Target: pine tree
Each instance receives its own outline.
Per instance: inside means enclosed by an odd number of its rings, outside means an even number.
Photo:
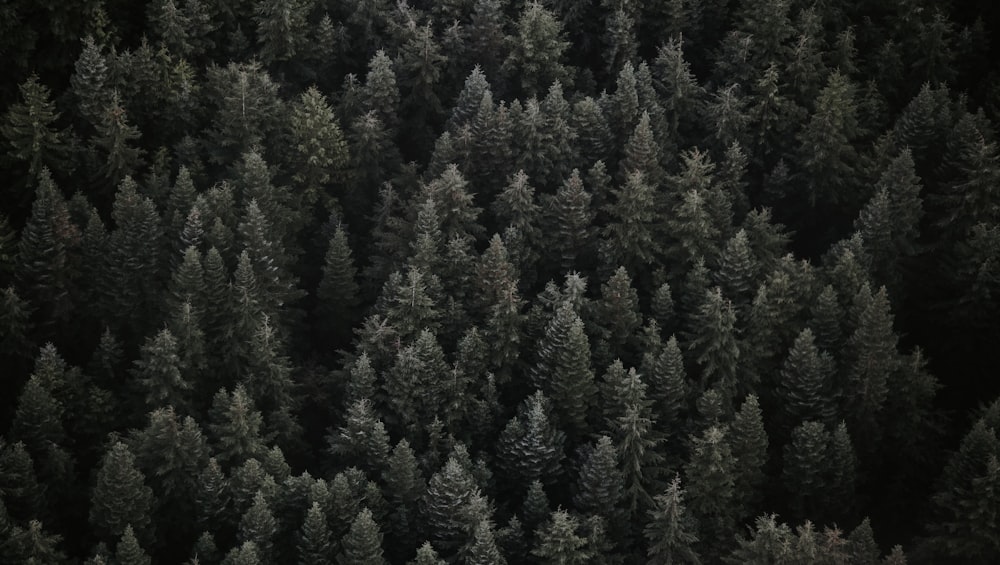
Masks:
[[[735,316],[732,303],[723,297],[721,290],[717,287],[704,293],[694,326],[695,335],[689,347],[696,352],[696,362],[702,367],[701,382],[702,389],[706,389],[710,386],[719,385],[726,396],[724,400],[728,407],[741,384],[737,382],[736,370],[740,352],[736,339]]]
[[[455,457],[450,457],[443,467],[430,478],[427,490],[421,502],[421,513],[427,524],[435,545],[445,551],[451,551],[464,545],[468,538],[468,521],[471,501],[481,496],[480,492],[469,470],[463,467]]]
[[[253,541],[246,541],[230,550],[222,561],[221,565],[260,565],[264,563],[260,557],[258,549]]]
[[[579,536],[576,532],[580,527],[578,520],[561,508],[552,513],[551,519],[542,526],[537,534],[535,547],[531,554],[540,558],[540,562],[549,565],[570,565],[587,563],[594,556],[587,546],[587,539]]]
[[[516,38],[510,39],[510,53],[503,64],[503,71],[510,77],[520,77],[520,88],[526,96],[538,95],[556,81],[568,84],[568,69],[560,62],[570,44],[563,39],[562,26],[553,13],[540,3],[535,2],[525,5],[516,23]]]
[[[73,286],[70,253],[79,235],[78,227],[72,223],[65,200],[56,187],[47,169],[42,169],[30,215],[20,235],[14,271],[16,287],[21,295],[36,304],[34,319],[42,337],[51,339],[54,335],[55,326],[68,318],[73,308],[70,291]]]
[[[736,464],[734,480],[734,494],[741,510],[740,516],[745,518],[752,515],[760,501],[760,492],[766,481],[765,467],[767,463],[769,442],[757,396],[752,394],[747,396],[731,423],[728,438]]]
[[[697,565],[701,562],[698,554],[693,547],[699,540],[695,532],[696,526],[684,504],[684,492],[679,475],[675,475],[664,493],[655,497],[655,507],[649,511],[650,521],[644,529],[644,534],[649,543],[647,565],[672,565],[676,563],[685,563]]]
[[[507,562],[496,543],[493,524],[488,520],[483,520],[475,527],[475,531],[472,542],[468,549],[465,562],[471,565],[506,565]]]
[[[396,542],[389,550],[390,556],[410,552],[417,541],[414,537],[414,528],[418,523],[418,504],[426,488],[426,480],[419,467],[416,457],[407,440],[401,439],[393,449],[382,477],[386,486],[385,490],[387,498],[393,509],[388,516],[388,532]]]
[[[99,172],[103,180],[110,186],[115,186],[128,176],[133,175],[142,164],[142,149],[134,146],[134,142],[141,137],[141,133],[137,127],[129,123],[127,112],[116,91],[100,114],[99,121],[96,125],[97,134],[92,141],[101,154]]]
[[[332,565],[334,548],[326,516],[318,502],[313,502],[306,514],[305,519],[299,532],[296,547],[298,562],[302,565]]]
[[[277,2],[270,0],[255,0],[254,5],[254,14],[253,19],[256,25],[257,42],[261,45],[260,54],[264,64],[270,64],[282,61],[292,61],[300,52],[305,50],[304,40],[309,6],[307,2]]]
[[[835,370],[833,360],[828,354],[817,349],[812,331],[805,327],[796,339],[781,369],[781,381],[778,386],[778,394],[781,399],[787,430],[805,420],[830,423],[836,415],[836,391],[832,381]]]
[[[683,37],[670,35],[666,43],[658,48],[657,55],[652,64],[656,88],[661,97],[661,102],[669,119],[670,136],[674,138],[679,134],[691,132],[705,111],[706,93],[692,72],[683,52]]]
[[[163,248],[161,241],[162,236],[161,219],[152,200],[139,194],[137,184],[127,176],[118,187],[111,216],[117,227],[109,236],[105,286],[102,290],[106,309],[127,313],[118,317],[120,325],[143,336],[151,321],[156,318],[153,310],[162,285],[160,253]]]
[[[327,436],[330,454],[338,457],[338,461],[342,461],[357,466],[363,470],[373,472],[382,469],[388,461],[390,448],[388,435],[382,422],[378,417],[370,400],[362,398],[348,406],[345,425]]]
[[[525,400],[519,408],[517,415],[510,420],[500,435],[497,448],[501,466],[512,479],[524,483],[535,480],[550,484],[558,480],[562,470],[561,463],[564,457],[565,434],[551,423],[547,414],[551,409],[550,401],[539,390]]]
[[[100,114],[110,100],[111,96],[109,68],[107,58],[102,52],[102,46],[99,46],[92,36],[88,36],[83,39],[83,48],[78,58],[74,64],[74,72],[70,78],[71,89],[77,100],[77,106],[83,118],[95,125],[100,122]]]
[[[223,165],[231,163],[253,147],[261,144],[268,135],[277,130],[283,116],[282,105],[278,96],[278,87],[257,62],[245,63],[230,62],[226,67],[208,66],[206,87],[210,106],[214,111],[212,125],[206,134],[213,145],[209,153],[212,161]]]
[[[152,490],[145,483],[145,476],[137,469],[135,458],[127,446],[121,442],[117,442],[107,451],[102,460],[91,496],[90,523],[103,539],[115,539],[121,537],[127,527],[135,528],[141,538],[146,539],[152,528],[150,515],[154,502]]]
[[[231,394],[224,389],[220,390],[214,397],[210,414],[210,423],[209,428],[213,437],[216,456],[224,466],[235,466],[241,464],[249,458],[260,455],[264,449],[260,428],[263,422],[261,414],[256,408],[245,387],[239,383]]]
[[[591,195],[585,189],[578,171],[574,170],[573,174],[561,186],[556,193],[544,202],[544,214],[547,232],[553,238],[547,258],[557,263],[564,273],[575,266],[579,267],[589,248],[594,229],[592,225],[594,213],[591,207]]]
[[[150,565],[151,560],[137,540],[131,525],[127,525],[117,546],[115,558],[120,565]]]
[[[238,541],[242,543],[253,542],[258,551],[258,555],[262,561],[268,561],[272,558],[274,541],[278,526],[269,504],[262,491],[258,491],[254,496],[252,504],[240,520],[238,534]]]
[[[622,487],[623,477],[618,464],[618,455],[610,437],[602,435],[593,446],[589,447],[580,467],[579,474],[573,499],[574,505],[580,511],[604,516],[610,519],[617,517],[617,508],[623,497]]]
[[[191,389],[192,385],[183,379],[177,341],[168,329],[163,329],[153,338],[148,338],[142,348],[140,359],[135,362],[134,374],[145,391],[145,403],[148,410],[169,405],[183,411],[187,408],[187,400],[185,392]]]
[[[849,414],[853,430],[866,430],[861,448],[863,453],[869,454],[879,436],[879,427],[876,422],[888,396],[889,375],[898,367],[897,338],[893,330],[893,319],[886,290],[883,285],[860,312],[857,328],[849,340],[850,358],[847,371],[850,388],[847,392],[847,398],[851,400]]]
[[[705,541],[725,539],[734,533],[735,517],[734,513],[736,464],[724,431],[716,426],[711,426],[693,441],[691,459],[685,467],[687,481],[688,507],[700,524],[700,539]],[[720,548],[712,547],[711,552],[717,552]]]
[[[656,423],[650,413],[650,407],[645,397],[645,387],[633,372],[630,381],[631,394],[627,395],[628,399],[624,412],[613,424],[613,430],[616,447],[621,459],[624,478],[624,493],[630,517],[634,517],[652,504],[651,487],[656,485],[664,458],[658,448],[662,440],[655,427]]]
[[[658,254],[659,248],[655,238],[657,210],[655,199],[655,185],[642,171],[630,171],[621,188],[613,190],[614,202],[605,209],[611,221],[602,230],[604,238],[600,249],[606,264],[618,260],[632,271],[638,271],[653,262]]]
[[[445,561],[439,558],[437,553],[430,542],[426,542],[417,550],[415,559],[408,562],[408,565],[445,565]]]
[[[66,171],[69,156],[68,133],[57,129],[55,125],[60,116],[51,100],[51,90],[46,86],[41,84],[37,75],[31,74],[19,87],[21,101],[10,105],[0,126],[0,132],[6,140],[9,158],[16,162],[21,162],[27,165],[28,186],[32,185],[42,175],[42,171],[47,168],[57,172]]]
[[[392,62],[384,51],[378,50],[368,63],[368,70],[363,91],[365,103],[365,111],[372,111],[383,125],[392,139],[398,130],[400,122],[398,111],[400,103],[400,96],[395,72],[392,68]]]
[[[833,72],[816,101],[816,110],[799,137],[802,148],[801,164],[807,185],[810,206],[815,208],[818,202],[853,202],[856,197],[853,170],[857,156],[852,144],[857,135],[858,127],[855,88],[848,78],[838,72]]]
[[[193,502],[198,490],[197,478],[208,462],[209,448],[201,429],[192,417],[179,418],[172,406],[151,411],[146,428],[136,435],[133,447],[139,469],[146,475],[157,493],[161,494],[164,504],[173,503],[186,513],[194,510]]]
[[[33,516],[40,516],[44,512],[45,500],[45,486],[39,482],[35,472],[32,457],[28,452],[23,442],[17,442],[9,445],[4,441],[0,439],[0,493],[13,518],[20,519],[27,519]]]
[[[651,125],[649,112],[645,110],[641,113],[638,123],[625,145],[623,158],[619,166],[619,179],[624,182],[628,181],[629,177],[635,173],[642,173],[644,179],[654,190],[662,185],[665,179],[665,174],[660,163],[663,162],[662,149],[656,140]]]
[[[27,530],[23,534],[21,544],[24,548],[25,564],[35,564],[60,563],[66,561],[66,556],[58,547],[62,540],[62,536],[45,532],[40,521],[34,519],[29,521]]]
[[[327,209],[336,209],[336,199],[329,189],[330,185],[342,182],[334,176],[339,175],[346,169],[349,157],[346,140],[332,108],[318,88],[312,87],[304,92],[292,107],[288,125],[291,135],[291,161],[294,165],[293,179],[304,192],[302,199],[307,206],[320,201]]]
[[[732,301],[739,318],[744,317],[750,305],[756,280],[757,266],[746,230],[741,228],[727,243],[719,258],[719,266],[714,280],[722,290],[724,295]]]

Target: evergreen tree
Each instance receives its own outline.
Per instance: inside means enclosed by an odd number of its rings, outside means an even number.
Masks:
[[[142,150],[132,144],[141,137],[141,133],[137,127],[129,123],[127,111],[119,97],[117,92],[114,92],[108,104],[100,114],[99,121],[96,125],[97,134],[92,141],[101,154],[99,172],[102,178],[109,186],[115,186],[128,176],[133,175],[142,163]]]
[[[471,525],[469,521],[475,512],[471,503],[482,496],[469,470],[462,466],[455,457],[450,457],[443,467],[431,477],[421,505],[421,511],[436,546],[449,552],[462,546],[468,541]]]
[[[187,404],[185,391],[190,390],[192,385],[182,378],[177,341],[168,329],[163,329],[153,338],[147,339],[141,350],[141,358],[135,362],[135,376],[146,393],[145,402],[148,410],[170,405],[182,410]]]
[[[688,507],[700,524],[700,539],[707,543],[711,540],[725,539],[734,533],[735,519],[734,511],[735,494],[736,461],[733,457],[725,431],[716,426],[711,426],[693,441],[691,458],[685,468],[687,480]],[[718,546],[704,548],[714,553],[719,551]]]
[[[121,442],[117,442],[107,451],[102,460],[91,496],[90,523],[104,539],[115,539],[122,536],[127,527],[136,529],[139,533],[139,537],[146,539],[154,526],[151,522],[150,513],[154,502],[152,490],[145,483],[145,476],[137,469],[135,458],[127,446]]]
[[[580,467],[575,493],[573,497],[574,506],[580,511],[604,516],[610,519],[616,517],[617,507],[622,499],[622,487],[623,477],[618,465],[616,450],[610,437],[602,435],[593,446],[589,447]]]
[[[586,191],[578,171],[574,170],[573,174],[561,186],[556,193],[544,202],[544,215],[546,222],[547,233],[552,234],[552,240],[547,258],[557,263],[564,273],[575,266],[579,267],[590,245],[593,234],[592,223],[595,215],[591,207],[591,194]]]
[[[45,168],[49,168],[53,171],[61,172],[67,169],[69,155],[68,132],[59,130],[55,124],[60,116],[51,100],[51,90],[46,86],[41,84],[37,75],[31,74],[19,87],[21,101],[10,105],[0,126],[0,132],[6,140],[8,158],[15,162],[27,164],[27,185],[31,186],[42,175]]]
[[[115,558],[120,565],[149,565],[151,561],[150,557],[146,554],[136,538],[131,525],[127,525],[117,546]]]
[[[537,96],[557,80],[567,85],[568,69],[560,62],[570,44],[563,39],[562,26],[553,13],[540,3],[533,2],[525,5],[516,23],[516,36],[510,39],[510,52],[503,64],[503,70],[509,77],[519,77],[520,87],[523,93],[528,96]]]
[[[821,422],[804,421],[792,431],[791,440],[784,448],[783,482],[788,490],[794,515],[800,517],[816,515],[819,510],[829,485],[826,471],[830,434]]]
[[[781,379],[777,391],[782,403],[782,410],[785,414],[785,427],[789,430],[800,422],[808,420],[827,423],[831,422],[837,413],[836,388],[832,385],[835,369],[833,360],[830,355],[817,349],[813,333],[809,328],[804,328],[796,339],[781,369]]]
[[[388,133],[390,138],[394,137],[399,128],[400,120],[398,114],[400,96],[395,72],[392,68],[392,62],[384,51],[380,50],[369,60],[365,84],[362,94],[364,98],[365,111],[371,111],[380,121]]]
[[[518,415],[512,418],[501,433],[498,442],[498,451],[501,466],[512,479],[524,483],[535,480],[550,484],[558,480],[561,473],[561,463],[564,457],[565,434],[556,428],[550,421],[547,414],[551,409],[550,401],[539,390],[525,400],[519,408]]]
[[[680,476],[676,475],[669,484],[665,492],[655,497],[655,507],[649,511],[650,521],[644,529],[644,534],[649,543],[647,564],[652,565],[672,565],[676,563],[685,563],[696,565],[701,562],[698,554],[693,547],[699,540],[695,532],[696,527],[684,504],[684,491],[681,485]]]
[[[261,46],[260,54],[265,65],[281,61],[292,61],[304,48],[305,32],[309,7],[308,2],[277,2],[269,0],[255,0],[254,5],[254,18],[257,40]]]
[[[879,435],[877,420],[888,395],[889,378],[898,365],[898,354],[896,350],[897,337],[893,331],[893,321],[886,289],[882,286],[863,307],[856,329],[848,342],[851,354],[847,372],[850,388],[847,395],[851,402],[850,419],[857,434],[865,430],[861,447],[863,453],[869,453]]]
[[[282,105],[278,96],[278,86],[257,62],[245,63],[230,62],[226,67],[208,66],[206,88],[213,119],[207,135],[212,144],[210,155],[212,161],[223,165],[231,163],[253,147],[261,144],[267,136],[276,131],[282,117]]]
[[[506,565],[507,561],[502,554],[496,543],[493,526],[489,520],[483,520],[476,526],[473,540],[467,552],[466,561],[469,565]]]
[[[655,236],[657,209],[654,196],[654,185],[650,183],[651,179],[639,171],[628,172],[628,177],[621,188],[613,191],[614,201],[606,210],[611,220],[602,231],[605,238],[600,249],[606,263],[617,260],[633,271],[637,271],[653,262],[658,252],[658,245],[655,240]]]
[[[858,128],[855,89],[848,78],[838,72],[833,72],[816,101],[816,110],[798,138],[802,146],[801,163],[807,187],[810,206],[815,208],[818,202],[854,202],[856,189],[853,171],[857,157],[852,144],[857,135]]]
[[[66,556],[58,547],[62,540],[62,536],[55,534],[49,534],[44,531],[42,523],[37,520],[30,520],[27,529],[24,533],[21,544],[24,549],[23,554],[25,558],[24,563],[33,565],[35,564],[60,563],[65,561]]]
[[[210,414],[210,423],[209,428],[213,436],[216,457],[225,465],[238,465],[250,458],[260,455],[263,451],[264,447],[260,429],[263,421],[245,387],[240,383],[231,394],[224,389],[220,390],[214,397]]]
[[[549,565],[569,565],[586,563],[594,556],[587,546],[587,539],[580,536],[576,533],[580,527],[579,521],[561,508],[552,513],[551,518],[539,530],[535,547],[531,554],[540,558],[540,562]]]
[[[100,113],[106,107],[111,97],[109,69],[107,58],[102,52],[102,47],[94,40],[93,36],[88,36],[83,39],[83,48],[78,58],[74,64],[74,72],[70,78],[71,90],[77,100],[77,106],[83,118],[95,125],[100,122]]]
[[[306,514],[305,519],[299,532],[296,547],[298,562],[302,565],[332,565],[333,561],[334,548],[331,538],[331,533],[328,527],[326,516],[318,502],[313,502]]]
[[[696,353],[696,362],[702,367],[701,382],[702,390],[714,385],[720,386],[726,396],[723,401],[729,406],[740,385],[737,381],[736,370],[740,352],[736,339],[735,318],[732,303],[722,296],[721,289],[717,288],[705,292],[694,325],[695,334],[690,346]]]
[[[765,429],[761,409],[756,395],[751,394],[747,396],[731,423],[728,438],[736,464],[734,480],[734,498],[739,502],[741,511],[740,515],[744,518],[751,515],[761,500],[760,493],[767,480],[766,467],[768,460],[769,439]]]
[[[269,561],[273,556],[274,537],[277,532],[278,525],[263,491],[258,491],[254,496],[252,504],[243,515],[239,523],[238,539],[240,543],[252,542],[257,549],[259,558],[263,561]]]
[[[361,398],[348,407],[345,425],[327,436],[330,454],[336,456],[348,463],[354,464],[363,470],[375,471],[384,467],[388,460],[390,448],[388,435],[381,420],[376,415],[371,400]]]
[[[291,161],[294,165],[293,179],[303,191],[302,199],[307,206],[321,201],[327,209],[335,209],[336,200],[329,188],[331,184],[339,185],[342,181],[334,176],[342,175],[348,164],[348,152],[346,140],[332,108],[318,88],[312,87],[305,91],[291,108],[288,125],[291,136]]]

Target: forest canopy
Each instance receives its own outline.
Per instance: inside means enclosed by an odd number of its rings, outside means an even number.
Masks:
[[[12,0],[0,6],[0,412],[0,564],[368,565],[962,563],[1000,563],[1000,101],[1000,5],[969,0],[227,0]]]

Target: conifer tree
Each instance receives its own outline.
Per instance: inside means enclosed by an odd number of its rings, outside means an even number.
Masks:
[[[305,2],[297,2],[286,3],[267,0],[254,0],[254,21],[256,25],[257,42],[261,45],[260,54],[265,65],[281,61],[290,61],[304,49],[305,32],[309,5]]]
[[[261,565],[263,562],[259,555],[259,551],[255,543],[251,541],[245,541],[228,552],[220,564],[225,565]]]
[[[261,144],[267,136],[276,130],[282,117],[282,105],[278,96],[278,86],[257,62],[245,63],[230,62],[226,67],[208,66],[206,78],[209,104],[213,112],[212,125],[206,134],[213,145],[210,155],[212,161],[223,165],[231,163],[253,147]]]
[[[305,519],[299,532],[296,547],[298,562],[303,565],[333,565],[334,548],[326,516],[318,502],[313,502],[306,514]]]
[[[716,540],[724,539],[732,534],[735,524],[734,517],[736,463],[727,440],[725,431],[716,426],[711,426],[693,441],[691,458],[685,468],[687,483],[688,507],[700,524],[700,539],[706,543]],[[711,547],[712,552],[718,551],[718,547]]]
[[[145,392],[145,402],[148,410],[169,405],[185,411],[187,404],[187,392],[193,386],[182,378],[177,341],[168,329],[163,329],[155,337],[147,339],[141,350],[141,358],[135,362],[134,373]]]
[[[117,561],[120,565],[149,565],[151,560],[139,543],[135,536],[131,525],[127,525],[118,543],[115,556]]]
[[[291,162],[295,165],[293,179],[304,192],[302,198],[307,206],[320,201],[327,209],[335,209],[336,200],[328,186],[342,182],[334,176],[341,175],[347,166],[349,157],[346,140],[332,108],[318,88],[312,87],[304,92],[291,108],[288,125],[291,135]]]
[[[426,480],[419,467],[416,457],[407,440],[401,439],[393,449],[382,477],[386,487],[386,497],[392,508],[388,518],[388,532],[396,542],[389,550],[390,555],[395,555],[412,549],[416,542],[413,536],[415,526],[419,523],[418,504],[426,488]]]
[[[621,188],[612,190],[614,201],[605,209],[611,221],[602,229],[604,240],[600,248],[606,265],[617,260],[633,271],[638,271],[653,262],[659,251],[655,238],[657,210],[654,193],[655,187],[651,180],[640,171],[630,171]]]
[[[830,485],[826,471],[827,467],[828,448],[831,437],[829,432],[822,423],[811,421],[804,421],[792,431],[791,441],[784,448],[783,482],[790,493],[793,512],[798,517],[811,516],[820,510],[822,502]]]
[[[100,114],[110,100],[111,95],[109,69],[107,58],[102,52],[102,47],[94,40],[93,36],[88,36],[83,39],[83,48],[78,58],[74,64],[74,72],[70,78],[71,89],[77,100],[77,106],[83,118],[95,125],[100,122]]]
[[[398,111],[400,100],[400,96],[395,72],[392,67],[392,62],[384,51],[378,50],[368,63],[368,70],[363,91],[365,110],[373,112],[383,125],[392,139],[398,130],[400,122]]]
[[[43,338],[53,338],[55,325],[68,318],[72,309],[70,290],[73,286],[70,253],[79,234],[77,226],[72,223],[65,201],[47,170],[43,169],[35,190],[35,198],[31,207],[31,213],[20,235],[14,271],[16,287],[24,297],[37,303],[34,318]]]
[[[807,184],[810,206],[815,207],[818,202],[853,202],[855,198],[853,170],[856,153],[851,144],[857,135],[858,126],[854,87],[848,78],[834,71],[816,101],[816,110],[799,137],[802,147],[801,163]]]
[[[549,565],[571,565],[587,563],[594,555],[588,547],[587,539],[578,535],[577,531],[580,527],[578,520],[561,508],[553,512],[550,519],[542,526],[537,534],[535,547],[532,551],[532,555],[540,558],[540,562]]]
[[[696,353],[696,361],[702,368],[701,385],[704,390],[713,385],[719,385],[726,395],[725,402],[728,407],[739,387],[736,370],[740,352],[736,339],[735,318],[732,303],[722,296],[721,289],[717,287],[703,295],[694,328],[695,334],[690,346]]]
[[[747,396],[730,425],[728,440],[736,463],[734,482],[734,495],[741,511],[740,516],[744,518],[751,515],[761,498],[759,494],[766,481],[766,466],[768,459],[769,440],[765,427],[759,402],[756,395],[751,394]]]
[[[147,538],[153,527],[150,516],[154,501],[152,490],[145,483],[145,476],[137,469],[135,458],[127,446],[121,442],[117,442],[107,451],[102,460],[91,496],[90,523],[103,539],[115,539],[121,537],[127,527],[137,529],[140,538]]]
[[[552,234],[553,240],[550,245],[548,258],[558,264],[564,272],[575,266],[579,267],[590,245],[593,234],[592,223],[595,215],[591,207],[591,194],[586,191],[578,171],[574,170],[573,174],[563,183],[556,193],[544,202],[544,216],[546,221],[547,233]]]
[[[141,164],[143,151],[132,144],[142,136],[139,129],[128,122],[127,112],[116,91],[106,107],[102,109],[97,127],[97,135],[91,139],[101,154],[101,164],[98,170],[102,178],[111,187],[119,184],[125,177],[133,175]]]
[[[807,420],[827,423],[831,422],[836,414],[836,391],[832,381],[835,370],[833,360],[828,354],[817,349],[812,331],[805,327],[796,339],[781,369],[781,379],[777,391],[782,403],[787,429]]]
[[[214,397],[210,414],[210,423],[209,428],[213,436],[216,457],[226,466],[241,464],[250,458],[262,454],[264,447],[260,429],[263,422],[261,414],[255,407],[253,401],[242,384],[238,384],[231,394],[222,388]]]
[[[388,461],[390,448],[388,435],[382,422],[377,416],[370,400],[362,398],[356,401],[348,407],[345,425],[335,432],[331,432],[327,437],[329,453],[366,471],[372,472],[383,468]]]
[[[37,75],[31,74],[19,87],[21,101],[10,105],[0,126],[0,132],[7,141],[7,154],[11,160],[27,164],[28,187],[35,183],[46,167],[57,172],[65,171],[69,156],[68,135],[66,131],[58,130],[55,124],[60,116],[50,98],[52,93],[49,88],[41,83]]]
[[[488,520],[483,520],[475,527],[475,531],[472,542],[467,551],[466,562],[470,565],[506,565],[507,562],[496,543],[493,524]]]
[[[610,436],[602,435],[593,446],[589,447],[581,465],[573,499],[574,505],[579,511],[601,515],[613,520],[617,514],[617,507],[623,498],[622,487],[623,477],[618,465],[618,456]]]
[[[501,466],[511,479],[522,483],[537,480],[550,484],[558,480],[561,473],[561,463],[564,457],[565,434],[561,431],[549,420],[550,402],[539,390],[525,400],[519,408],[518,414],[510,420],[500,435],[497,448]]]
[[[644,529],[644,534],[649,543],[647,565],[672,565],[676,563],[685,563],[697,565],[701,562],[698,554],[693,547],[699,540],[695,532],[696,526],[684,504],[684,492],[679,475],[675,475],[664,493],[655,497],[655,507],[649,511],[650,521]]]
[[[445,551],[449,552],[458,548],[465,544],[469,536],[470,502],[482,496],[469,470],[463,467],[455,457],[450,457],[443,467],[431,477],[425,494],[421,502],[421,513],[427,524],[435,545]]]
[[[238,541],[242,543],[251,542],[256,546],[258,555],[262,561],[269,561],[273,556],[274,537],[277,532],[278,525],[263,491],[258,491],[254,496],[252,504],[242,517],[239,524]]]
[[[569,76],[568,70],[561,62],[569,43],[563,39],[562,26],[553,13],[540,3],[534,2],[525,5],[516,23],[516,36],[510,39],[510,52],[503,64],[503,70],[509,77],[520,77],[520,88],[526,96],[538,96],[555,81],[560,81],[567,85]]]
[[[896,348],[897,338],[893,330],[893,319],[886,290],[883,285],[871,298],[870,302],[863,304],[857,328],[849,340],[851,354],[847,371],[849,388],[846,395],[850,402],[849,420],[853,424],[852,429],[866,431],[861,449],[866,455],[879,435],[877,420],[888,395],[889,377],[899,364]]]

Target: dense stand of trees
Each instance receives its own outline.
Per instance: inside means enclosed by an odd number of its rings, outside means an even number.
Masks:
[[[998,8],[953,0],[586,0],[280,0],[14,1],[0,8],[0,367],[0,564],[360,564],[995,563],[1000,559],[1000,204]]]

